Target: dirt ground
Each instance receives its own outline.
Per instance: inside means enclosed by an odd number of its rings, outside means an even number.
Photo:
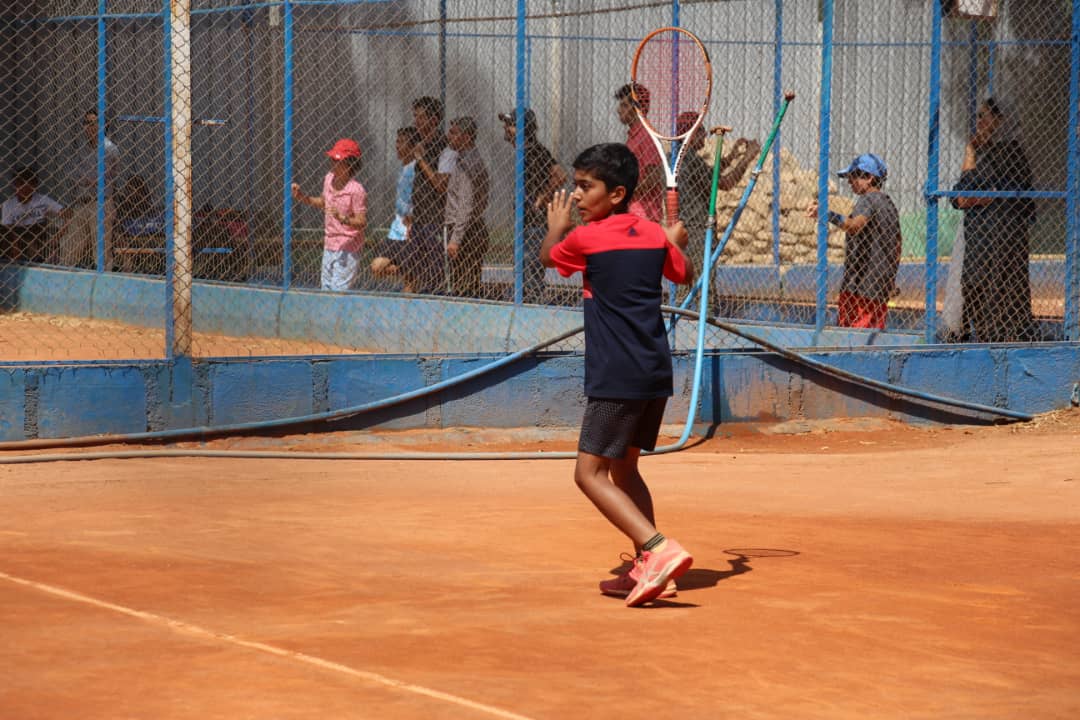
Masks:
[[[0,626],[0,718],[202,718],[550,718],[733,718],[746,719],[1077,718],[1080,712],[1080,411],[1055,413],[1025,425],[920,429],[885,423],[834,422],[814,425],[727,429],[689,451],[643,460],[662,528],[696,555],[675,599],[632,610],[596,591],[628,545],[587,503],[571,482],[572,461],[347,461],[168,458],[0,466]],[[439,434],[385,433],[219,441],[210,448],[397,449],[559,449],[573,446],[572,435],[463,430]]]
[[[161,359],[165,357],[165,328],[150,328],[115,322],[77,317],[16,312],[0,313],[0,361],[10,362],[33,361]],[[196,332],[192,338],[192,354],[197,357],[240,357],[290,355],[362,353],[365,349],[345,347],[306,340],[289,340],[256,336],[238,337]]]

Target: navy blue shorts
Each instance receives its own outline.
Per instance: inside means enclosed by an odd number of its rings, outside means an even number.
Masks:
[[[629,447],[636,447],[646,451],[655,449],[667,401],[666,397],[642,400],[630,400],[589,398],[585,410],[579,438],[578,451],[614,459],[624,458]]]

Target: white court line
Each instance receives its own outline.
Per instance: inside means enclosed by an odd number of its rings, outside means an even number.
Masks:
[[[447,693],[387,677],[373,672],[360,670],[338,663],[313,656],[207,629],[185,622],[119,605],[54,586],[25,579],[0,572],[0,578],[59,597],[112,611],[194,636],[216,640],[264,653],[287,658],[317,667],[330,670],[398,690],[439,700],[507,720],[532,720],[525,716]]]

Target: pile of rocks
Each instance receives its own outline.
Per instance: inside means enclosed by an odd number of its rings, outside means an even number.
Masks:
[[[816,171],[803,169],[788,150],[781,148],[779,238],[779,252],[781,265],[815,264],[817,260],[817,220],[806,216],[806,208],[817,199],[818,176]],[[750,197],[719,261],[728,264],[773,264],[772,206],[774,190],[772,172],[773,159],[770,153]],[[716,239],[721,237],[750,180],[755,157],[750,163],[744,176],[732,190],[718,192]],[[841,265],[844,258],[844,233],[830,224],[828,239],[828,262]],[[854,204],[853,199],[839,194],[837,182],[829,180],[829,208],[842,214],[849,214]],[[711,167],[715,140],[710,137],[701,153]],[[734,148],[735,143],[728,141],[725,145],[724,156],[741,151]],[[737,165],[740,157],[732,155],[732,161]]]

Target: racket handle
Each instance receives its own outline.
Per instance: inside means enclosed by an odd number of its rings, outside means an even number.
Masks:
[[[676,188],[671,188],[666,191],[665,203],[666,225],[672,226],[679,221],[679,211],[678,192]]]

